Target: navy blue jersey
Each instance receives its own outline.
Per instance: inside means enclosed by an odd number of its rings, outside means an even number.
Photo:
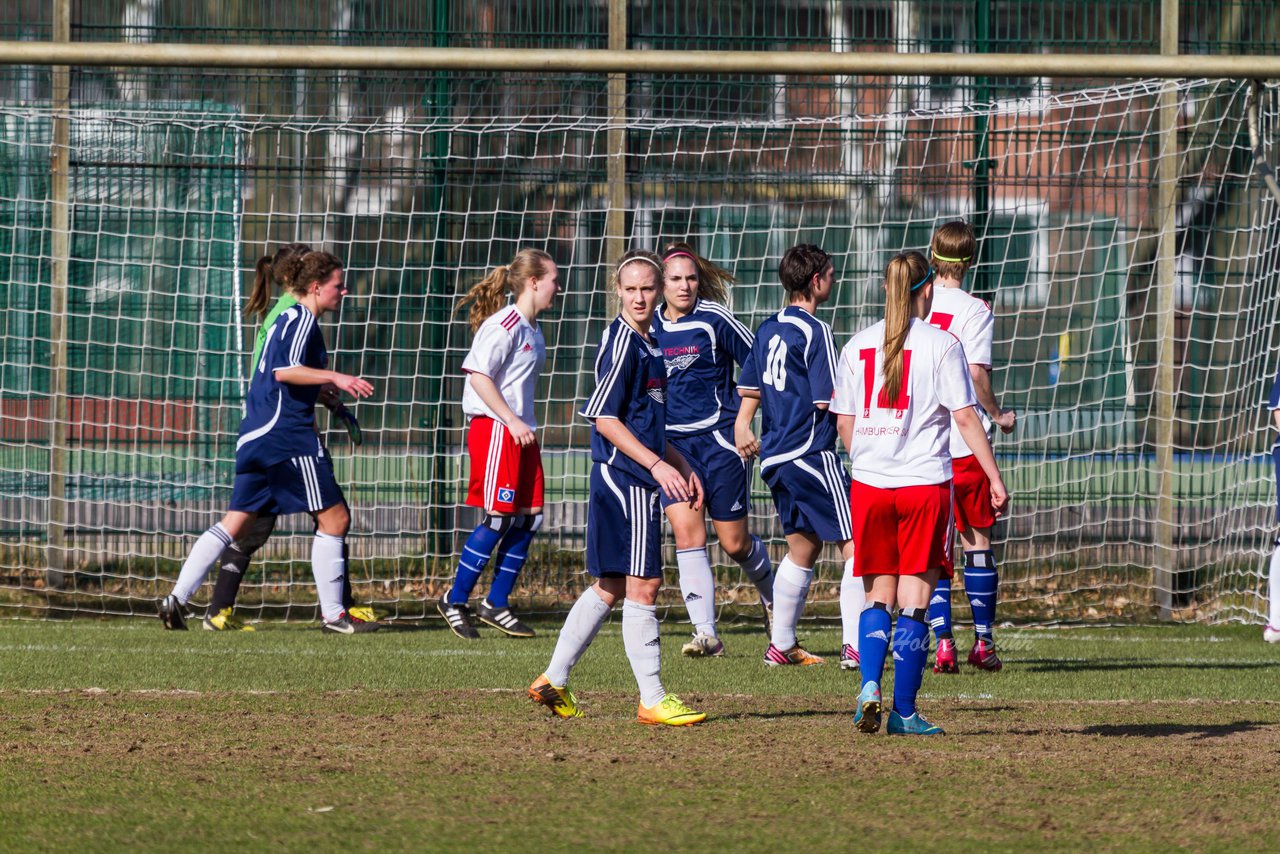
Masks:
[[[783,462],[834,448],[837,436],[835,416],[825,409],[818,409],[817,404],[830,404],[834,393],[835,350],[830,327],[800,307],[789,306],[762,323],[757,330],[752,350],[743,365],[738,384],[740,388],[758,390],[761,398],[762,428],[760,440],[762,473]]]
[[[628,457],[600,435],[594,424],[598,418],[617,418],[647,448],[662,456],[666,445],[665,424],[666,374],[661,351],[637,332],[619,316],[607,328],[600,344],[595,364],[596,389],[579,413],[593,422],[591,444],[593,461],[611,465],[651,488],[657,488],[656,481],[645,467]]]
[[[320,385],[293,385],[277,381],[275,370],[300,366],[323,369],[327,366],[327,353],[322,332],[314,314],[304,306],[296,305],[279,315],[269,329],[258,361],[254,366],[237,444],[237,471],[264,468],[295,457],[320,455],[324,452],[314,424],[314,408],[321,389]]]
[[[666,366],[667,384],[666,429],[674,434],[691,435],[711,432],[733,423],[740,405],[734,381],[735,365],[744,364],[753,343],[753,335],[727,308],[714,302],[698,300],[689,314],[675,322],[663,318],[664,304],[655,315],[652,331],[662,350]]]

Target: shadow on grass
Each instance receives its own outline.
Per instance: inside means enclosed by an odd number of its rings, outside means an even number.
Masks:
[[[1086,735],[1096,735],[1108,737],[1135,737],[1158,738],[1181,735],[1190,735],[1198,739],[1212,739],[1274,726],[1266,722],[1256,721],[1236,721],[1231,723],[1217,724],[1191,724],[1171,723],[1095,725],[1076,730],[1065,731]]]
[[[1243,662],[1235,661],[1216,662],[1211,660],[1199,661],[1172,661],[1160,659],[1141,659],[1130,658],[1087,661],[1048,659],[1021,659],[1013,662],[1017,669],[1030,673],[1051,672],[1086,672],[1129,671],[1136,668],[1152,670],[1227,670],[1242,671],[1275,668],[1276,663],[1272,661]]]
[[[797,718],[830,718],[851,717],[853,713],[852,707],[847,709],[827,710],[816,709],[768,712],[740,712],[718,713],[714,716],[716,720],[739,720]]]

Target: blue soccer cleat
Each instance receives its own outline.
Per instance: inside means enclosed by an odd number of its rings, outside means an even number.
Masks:
[[[944,731],[941,727],[931,724],[918,712],[904,718],[895,711],[890,711],[887,727],[887,733],[891,735],[914,735],[927,736],[944,735]]]
[[[856,727],[859,731],[870,734],[878,731],[881,725],[882,709],[882,699],[879,684],[873,680],[864,685],[858,698],[854,721]]]

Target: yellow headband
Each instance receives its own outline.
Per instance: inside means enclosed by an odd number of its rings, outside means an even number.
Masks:
[[[972,256],[967,256],[963,258],[952,258],[940,256],[935,252],[930,252],[935,260],[947,263],[966,263],[971,260]]]

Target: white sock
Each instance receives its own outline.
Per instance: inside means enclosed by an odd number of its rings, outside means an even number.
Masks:
[[[626,599],[623,604],[622,630],[625,650],[640,690],[641,704],[650,708],[661,702],[666,693],[661,683],[660,674],[661,669],[659,624],[656,615],[656,606],[639,604]]]
[[[784,651],[796,646],[796,628],[799,618],[803,611],[813,572],[812,568],[805,568],[793,563],[788,554],[779,564],[775,573],[773,588],[774,598],[772,636],[772,642],[775,647]]]
[[[842,644],[851,646],[855,652],[859,650],[859,622],[861,613],[865,606],[866,600],[865,588],[862,579],[853,577],[853,557],[845,561],[840,590],[840,603],[843,639]]]
[[[706,547],[678,550],[676,554],[679,572],[679,581],[681,592],[690,620],[697,634],[705,634],[716,637],[715,619],[714,581]]]
[[[344,554],[344,538],[317,532],[313,541],[312,558],[313,575],[316,585],[323,621],[332,623],[343,615],[343,586],[346,570]]]
[[[544,673],[553,685],[560,687],[567,685],[571,671],[591,643],[611,611],[611,607],[604,602],[593,587],[588,587],[571,608],[561,629],[551,661]]]
[[[1271,557],[1269,579],[1269,613],[1268,624],[1274,629],[1280,629],[1280,543]]]
[[[739,564],[747,576],[754,584],[762,600],[767,606],[773,602],[773,584],[774,576],[767,548],[757,536],[751,536],[752,548],[748,554]]]
[[[181,603],[186,604],[202,584],[211,568],[225,549],[234,541],[220,523],[216,523],[199,537],[183,565],[172,593]]]

